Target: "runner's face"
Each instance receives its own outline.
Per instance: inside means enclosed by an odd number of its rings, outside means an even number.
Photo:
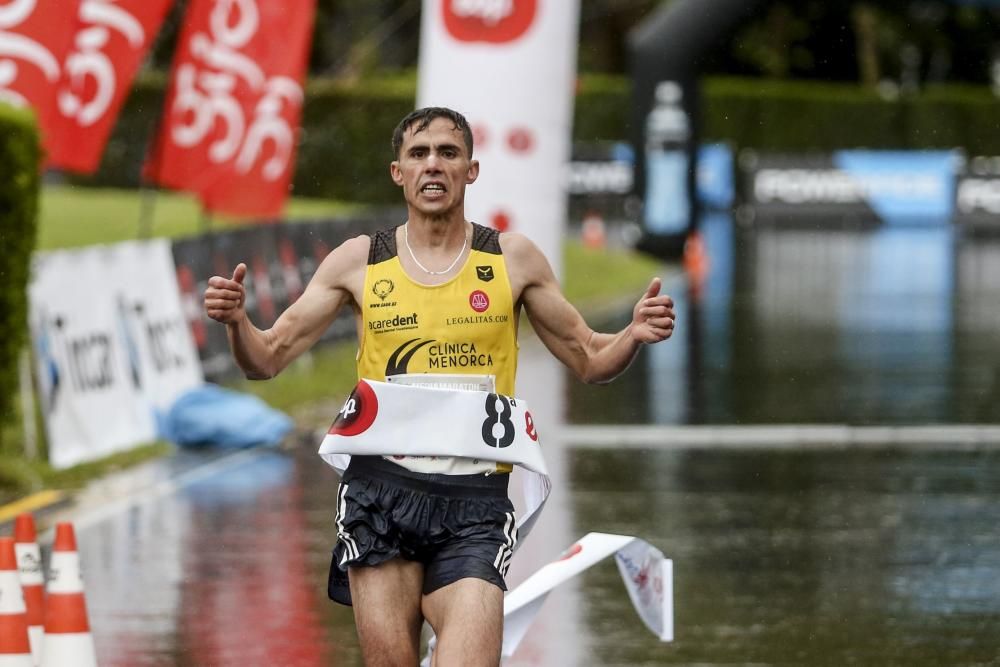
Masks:
[[[478,161],[470,159],[461,131],[448,118],[435,118],[425,129],[415,132],[413,126],[405,131],[398,160],[391,163],[391,172],[394,182],[403,188],[404,197],[408,205],[427,215],[442,215],[456,209],[463,210],[465,186],[476,181],[479,169]]]

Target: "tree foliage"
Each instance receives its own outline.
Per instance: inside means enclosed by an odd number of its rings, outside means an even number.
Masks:
[[[4,332],[0,339],[0,436],[3,432],[2,424],[10,422],[15,412],[18,383],[18,358],[27,336],[28,303],[27,292],[31,254],[35,248],[39,181],[39,163],[41,156],[38,134],[31,114],[0,104],[0,247],[4,248],[0,255],[0,331]]]

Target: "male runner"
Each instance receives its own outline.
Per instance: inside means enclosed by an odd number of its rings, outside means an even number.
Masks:
[[[231,278],[212,276],[204,297],[207,316],[225,324],[235,359],[248,378],[272,378],[317,341],[345,304],[355,311],[359,338],[358,377],[384,381],[387,376],[411,373],[460,373],[494,385],[497,393],[513,396],[517,356],[517,326],[522,307],[545,346],[584,382],[609,382],[630,364],[641,345],[669,339],[674,327],[673,301],[660,292],[661,280],[655,277],[633,310],[633,320],[617,334],[594,333],[564,297],[547,260],[532,242],[518,233],[501,234],[464,219],[465,188],[476,181],[481,166],[473,157],[473,136],[465,117],[447,108],[424,108],[408,114],[394,130],[391,177],[402,189],[409,213],[405,224],[344,242],[325,258],[301,297],[266,332],[254,327],[244,311],[246,265],[238,264]],[[352,605],[366,665],[417,665],[421,624],[426,619],[438,638],[434,658],[436,666],[498,665],[501,653],[504,576],[516,538],[512,506],[506,494],[509,466],[475,459],[354,456],[343,477],[337,499],[338,542],[334,550],[329,589],[332,598]]]

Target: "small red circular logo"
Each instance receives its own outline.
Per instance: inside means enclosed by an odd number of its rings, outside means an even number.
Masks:
[[[481,150],[485,148],[488,142],[489,136],[489,131],[485,125],[477,124],[473,124],[471,128],[473,139],[474,149]]]
[[[469,298],[469,302],[472,309],[478,313],[481,313],[485,311],[489,308],[490,303],[488,295],[484,292],[480,290],[476,290],[471,293]]]
[[[511,222],[510,218],[504,211],[499,211],[494,213],[490,220],[492,227],[498,231],[503,232],[510,230]]]
[[[582,551],[582,547],[579,543],[575,543],[560,556],[558,560],[566,560],[578,554]]]
[[[510,149],[516,153],[527,153],[531,151],[534,146],[534,138],[530,129],[522,127],[510,129],[507,136],[507,142]]]
[[[534,22],[537,12],[537,0],[442,0],[441,4],[445,28],[450,35],[457,40],[465,42],[484,42],[498,44],[510,42],[522,37]]]
[[[362,380],[357,385],[339,412],[335,421],[329,430],[329,434],[348,436],[353,436],[361,434],[373,424],[378,412],[378,403],[376,395],[370,385]]]

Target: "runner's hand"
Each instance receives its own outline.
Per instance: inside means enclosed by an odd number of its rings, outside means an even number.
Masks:
[[[638,342],[647,344],[660,342],[670,337],[673,333],[675,316],[674,303],[671,297],[659,294],[662,284],[661,279],[657,277],[652,280],[644,295],[638,302],[633,311],[633,319],[630,327],[632,337]]]
[[[239,263],[235,269],[231,279],[220,276],[212,276],[208,281],[208,285],[204,297],[204,303],[206,314],[212,319],[225,324],[237,324],[245,318],[245,289],[243,283],[247,270],[245,263]]]

